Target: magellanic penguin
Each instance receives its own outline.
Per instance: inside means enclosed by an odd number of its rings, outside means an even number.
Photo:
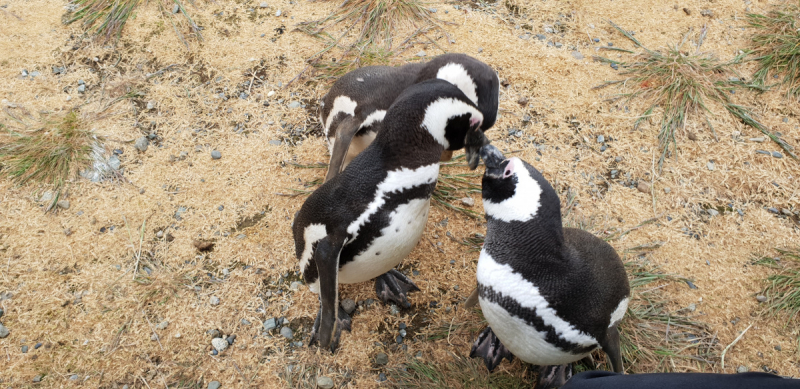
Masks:
[[[482,356],[490,372],[505,357],[511,360],[515,356],[526,362],[539,366],[539,385],[546,388],[562,386],[571,375],[571,363],[587,356],[599,346],[604,350],[616,372],[623,371],[617,326],[627,309],[630,289],[623,263],[613,248],[604,241],[583,230],[571,228],[563,228],[558,195],[542,174],[529,164],[515,157],[507,159],[491,144],[480,149],[486,168],[482,181],[482,197],[487,220],[487,233],[477,266],[477,278],[480,307],[490,326],[479,335],[472,348],[471,357]]]
[[[312,193],[298,212],[293,225],[296,253],[305,281],[313,292],[319,293],[321,306],[312,334],[312,341],[318,340],[321,347],[336,348],[341,330],[349,328],[349,316],[338,305],[338,284],[363,282],[376,277],[376,289],[381,299],[408,307],[407,293],[418,289],[411,281],[393,268],[409,254],[419,241],[426,225],[431,197],[437,181],[440,157],[443,151],[465,148],[469,156],[477,155],[481,147],[488,142],[480,129],[483,115],[466,95],[451,83],[441,80],[430,80],[408,87],[387,110],[382,129],[372,144],[352,161],[344,171]]]
[[[443,54],[426,63],[414,63],[398,67],[382,66],[370,66],[357,69],[346,74],[337,80],[321,101],[321,121],[325,135],[328,141],[331,158],[325,181],[332,179],[357,155],[365,149],[374,140],[389,107],[402,92],[411,85],[427,80],[436,78],[445,80],[455,85],[476,105],[483,115],[484,119],[481,129],[485,131],[494,125],[497,116],[499,95],[499,80],[495,71],[483,62],[464,54]],[[449,160],[452,150],[446,150],[443,155],[443,160]],[[471,165],[473,169],[478,165],[477,154]]]

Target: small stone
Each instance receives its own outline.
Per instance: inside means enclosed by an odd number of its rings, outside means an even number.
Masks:
[[[761,154],[767,155],[771,155],[772,154],[768,151],[764,150],[756,150],[756,153]]]
[[[268,8],[268,3],[266,2],[261,2],[259,6],[261,8]]]
[[[293,338],[293,332],[291,328],[287,326],[283,326],[280,331],[281,336],[282,336],[287,339],[292,340]]]
[[[177,333],[173,336],[176,338],[180,338],[181,336],[181,334],[179,333]]]
[[[665,193],[668,194],[671,192],[671,188],[667,187],[665,187],[664,190]]]
[[[228,348],[229,344],[225,339],[219,338],[213,338],[211,342],[213,348],[219,352],[221,353],[222,352]]]
[[[701,15],[705,17],[713,18],[714,14],[713,15],[713,11],[706,9],[700,12]]]
[[[211,152],[211,157],[216,160],[221,158],[221,153],[219,151],[215,150]]]
[[[770,154],[775,158],[783,158],[783,156],[780,152],[776,151],[774,151]]]
[[[773,207],[769,207],[767,210],[772,213],[775,214],[779,214],[779,213],[778,209]]]
[[[233,344],[235,341],[237,336],[234,334],[227,337],[226,340],[227,341],[229,345],[233,345]]]
[[[651,187],[650,189],[650,185],[643,181],[640,181],[637,186],[637,188],[640,192],[645,193],[650,193]]]
[[[746,366],[742,365],[740,365],[737,369],[737,373],[747,373],[749,370]]]
[[[387,380],[387,377],[385,373],[381,372],[379,375],[379,381],[381,381],[382,382]]]
[[[271,318],[263,322],[263,326],[265,331],[269,331],[276,328],[277,326],[277,322],[275,318]]]
[[[767,297],[763,295],[759,295],[755,297],[758,302],[762,302],[762,303],[767,301]]]
[[[43,376],[42,375],[38,375],[34,377],[33,380],[34,383],[38,383],[42,381]]]
[[[221,387],[221,383],[218,381],[210,381],[207,388],[210,389],[218,389]]]
[[[395,340],[397,344],[402,344],[403,340],[403,337],[400,335],[398,335]]]
[[[151,110],[155,108],[156,102],[151,100],[152,101],[148,101],[146,108],[147,110]]]
[[[355,309],[356,305],[354,300],[347,298],[349,299],[346,299],[342,300],[341,304],[340,304],[342,308],[347,314],[351,314]]]
[[[21,348],[21,352],[23,353],[27,353],[29,348],[29,346],[25,345],[24,344]]]
[[[754,142],[762,143],[767,139],[764,137],[757,137],[755,138],[750,138],[749,141]]]
[[[571,53],[574,58],[578,60],[582,60],[584,59],[584,55],[578,51],[576,49],[575,51],[571,51],[573,52]]]
[[[713,161],[709,161],[707,164],[707,167],[709,171],[714,171],[715,169],[715,163]]]
[[[243,318],[243,319],[240,320],[240,323],[243,325],[247,326],[251,325],[251,322],[248,320]]]
[[[401,322],[398,327],[400,330],[404,330],[408,327],[407,326],[405,322]]]
[[[303,284],[298,281],[292,281],[290,285],[290,290],[294,291],[298,290],[300,285],[302,285]]]
[[[375,362],[378,365],[384,365],[388,364],[389,358],[388,360],[388,355],[384,353],[380,353],[376,355]]]
[[[300,108],[301,107],[301,103],[298,101],[293,101],[288,104],[288,108],[292,109],[296,108]]]
[[[142,152],[144,152],[148,149],[149,142],[148,138],[143,136],[144,137],[141,137],[136,140],[134,145],[136,149]]]
[[[276,17],[280,17],[282,15],[282,11],[281,10],[277,10],[275,14]]]
[[[216,306],[220,304],[220,300],[219,297],[215,296],[212,296],[210,299],[210,303],[212,306]]]
[[[777,345],[773,348],[777,351],[782,351],[782,349],[780,345]]]
[[[276,93],[275,91],[271,91],[267,93],[267,97],[273,97]]]
[[[612,69],[617,70],[618,70],[619,66],[617,63],[611,63],[610,66]]]
[[[219,338],[221,335],[218,329],[212,329],[205,332],[213,338]]]
[[[177,14],[180,10],[180,6],[177,4],[176,3],[173,7],[172,12],[173,14]]]
[[[604,143],[605,139],[603,135],[598,135],[597,138],[597,143]]]
[[[70,205],[70,202],[67,200],[60,200],[62,201],[58,201],[57,206],[60,208],[65,209],[69,209]]]
[[[707,213],[712,217],[720,215],[719,214],[719,212],[715,209],[707,209]]]
[[[43,345],[40,341],[39,343],[36,343],[34,347],[34,349],[38,349]]]
[[[279,146],[283,143],[282,142],[281,140],[270,140],[269,143],[270,145]]]
[[[470,197],[465,197],[461,199],[462,204],[463,204],[466,206],[470,207],[474,206],[475,202],[473,201],[475,200]]]
[[[10,332],[1,322],[0,325],[0,339],[8,337],[8,336],[10,333]]]
[[[169,321],[166,321],[166,320],[156,325],[156,329],[161,330],[162,330],[166,329],[169,324]]]
[[[159,239],[161,239],[162,238],[164,234],[162,230],[160,230],[156,233],[156,237]]]
[[[691,10],[687,8],[683,8],[684,13],[687,15],[691,15]]]
[[[407,333],[408,332],[404,329],[400,329],[399,332],[400,336],[405,337],[406,337]]]
[[[319,376],[321,377],[317,377],[316,384],[318,388],[328,389],[333,388],[334,384],[333,380],[329,377],[325,376]]]
[[[782,208],[780,212],[787,216],[793,216],[793,212],[792,214],[791,210],[784,208]]]
[[[71,375],[69,379],[73,381],[77,381],[79,378],[80,377],[76,374],[72,374],[74,375]]]
[[[78,86],[77,91],[80,93],[84,93],[85,91],[85,84],[84,86],[83,84]]]

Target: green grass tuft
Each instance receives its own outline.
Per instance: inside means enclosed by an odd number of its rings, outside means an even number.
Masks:
[[[56,193],[48,210],[57,202],[68,180],[72,178],[91,163],[90,156],[95,138],[91,131],[85,129],[85,125],[79,117],[77,111],[71,111],[60,117],[51,117],[41,126],[32,130],[25,129],[17,130],[5,127],[0,128],[0,163],[3,167],[3,172],[8,175],[15,184],[39,183],[51,186]],[[21,120],[12,117],[20,123],[25,124]]]
[[[787,87],[787,97],[800,98],[800,1],[786,2],[764,15],[756,14],[747,14],[748,25],[758,31],[751,38],[753,47],[751,53],[756,56],[754,60],[759,64],[753,76],[753,83],[763,87],[769,87],[769,75],[777,77],[783,76],[779,83]]]
[[[765,90],[762,86],[740,82],[742,77],[733,69],[733,65],[740,63],[742,58],[738,57],[729,62],[721,62],[711,55],[698,52],[706,33],[705,27],[696,38],[697,52],[689,53],[681,50],[688,39],[688,34],[680,43],[661,52],[648,49],[628,32],[611,23],[613,27],[644,51],[635,55],[634,62],[620,62],[600,57],[594,57],[600,61],[619,64],[624,70],[619,74],[626,77],[620,80],[607,82],[594,88],[597,89],[613,85],[632,88],[632,92],[620,94],[612,100],[623,99],[629,101],[638,98],[646,100],[649,106],[639,117],[634,124],[634,129],[661,109],[660,131],[658,135],[660,152],[659,161],[659,170],[663,167],[664,160],[671,154],[677,158],[677,133],[685,130],[687,122],[692,116],[700,114],[717,139],[716,132],[709,119],[709,115],[715,115],[709,108],[710,103],[719,106],[745,124],[762,132],[781,147],[788,154],[797,160],[792,147],[783,140],[770,132],[766,127],[754,119],[752,112],[747,108],[731,101],[731,92],[742,87],[759,90]]]
[[[780,255],[775,258],[764,257],[755,259],[752,263],[776,269],[781,269],[779,273],[768,276],[765,281],[767,285],[761,293],[767,297],[764,312],[771,316],[786,315],[788,319],[787,323],[797,322],[800,314],[800,248],[794,249],[776,249]]]

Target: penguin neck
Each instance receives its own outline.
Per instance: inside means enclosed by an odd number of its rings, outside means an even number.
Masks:
[[[441,155],[444,150],[444,146],[439,143],[426,131],[419,127],[409,131],[409,129],[393,129],[384,127],[378,134],[374,142],[381,153],[385,161],[396,161],[400,166],[412,169],[423,166],[431,165],[440,161]]]

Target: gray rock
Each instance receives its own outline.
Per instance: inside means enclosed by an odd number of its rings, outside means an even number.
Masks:
[[[355,309],[356,305],[354,300],[347,298],[349,299],[346,299],[342,300],[341,304],[340,304],[342,308],[347,314],[351,314]]]
[[[707,164],[707,166],[708,170],[713,171],[715,170],[715,163],[713,161],[709,161]]]
[[[387,377],[385,373],[381,372],[379,375],[379,381],[381,381],[382,382],[387,380]]]
[[[283,143],[282,142],[281,140],[270,140],[269,143],[270,145],[279,146]]]
[[[762,143],[767,139],[764,137],[756,137],[754,138],[750,138],[749,141],[754,142]]]
[[[584,59],[584,55],[583,54],[576,50],[572,52],[572,55],[575,59],[579,60],[583,60]]]
[[[72,374],[74,375],[71,375],[69,379],[73,381],[77,381],[79,378],[80,377],[76,374]]]
[[[555,42],[555,44],[554,44],[556,48],[560,48],[563,47],[563,44],[559,42]]]
[[[325,376],[319,376],[321,377],[317,377],[316,384],[318,388],[328,389],[333,388],[334,384],[333,380],[329,377]]]
[[[283,326],[280,331],[281,336],[282,336],[287,339],[292,340],[293,338],[293,333],[292,329],[287,326]]]
[[[417,57],[424,57],[428,54],[423,50],[417,53],[416,54]]]
[[[719,215],[719,212],[717,210],[713,209],[708,209],[707,212],[710,216],[714,217]]]
[[[604,143],[605,139],[603,135],[598,135],[597,138],[597,143]]]
[[[701,15],[706,17],[713,18],[714,14],[713,11],[706,9],[705,9],[700,12]]]
[[[771,207],[767,209],[769,212],[776,214],[779,214],[779,212],[777,208]]]
[[[29,348],[29,346],[25,345],[24,344],[21,348],[21,352],[23,353],[27,353]]]
[[[288,104],[288,108],[292,109],[296,108],[300,108],[301,107],[301,103],[298,101],[292,101]]]
[[[173,7],[172,12],[173,14],[177,14],[180,10],[180,6],[177,4],[176,3]]]
[[[298,281],[292,281],[290,285],[290,290],[295,291],[299,289],[300,285],[302,285],[302,283]]]
[[[405,337],[407,336],[407,331],[404,329],[400,329],[399,332],[400,336]]]
[[[221,387],[221,383],[218,381],[211,381],[208,385],[207,389],[218,389]]]
[[[143,136],[139,138],[135,141],[134,146],[138,151],[145,152],[148,148],[149,142],[148,138]]]
[[[62,200],[57,202],[57,206],[63,209],[69,209],[70,205],[70,202],[67,200]]]
[[[1,322],[0,325],[0,339],[8,337],[8,336],[10,333],[10,332]]]
[[[793,214],[789,209],[783,208],[781,209],[781,213],[782,213],[787,216],[792,216]]]
[[[764,150],[756,150],[756,153],[761,154],[767,155],[771,155],[772,154],[768,151]]]
[[[668,194],[671,192],[671,188],[669,187],[665,187],[664,190],[665,193]]]
[[[763,295],[759,295],[755,297],[758,302],[762,302],[762,303],[767,301],[767,297]]]
[[[86,85],[82,84],[78,86],[77,91],[80,93],[84,93],[85,91],[85,86]]]
[[[205,332],[213,338],[219,338],[221,335],[218,329],[212,329]]]
[[[260,4],[260,8],[268,8],[268,3],[266,2],[261,2]]]
[[[221,157],[221,153],[219,151],[215,150],[211,152],[211,155],[212,159],[220,159]]]
[[[169,321],[165,320],[163,321],[157,325],[156,324],[156,329],[161,330],[162,330],[166,329],[169,324]]]
[[[148,101],[146,108],[147,110],[151,110],[155,108],[156,102],[151,100],[152,101]]]
[[[251,325],[251,322],[248,320],[243,318],[243,319],[240,320],[240,323],[243,325],[247,326]]]
[[[389,363],[388,355],[384,353],[380,353],[376,355],[375,362],[378,365],[385,365]]]
[[[747,373],[749,370],[746,366],[742,365],[740,365],[737,369],[737,373]]]
[[[770,154],[775,158],[783,158],[783,156],[780,152],[776,151],[774,151]]]
[[[225,339],[221,338],[216,338],[212,339],[211,343],[214,349],[221,353],[222,352],[228,348],[229,344]]]
[[[220,300],[219,297],[215,296],[212,296],[210,299],[210,303],[212,306],[216,306],[220,304]]]
[[[276,328],[277,326],[277,322],[275,318],[271,318],[263,322],[263,326],[265,331],[269,331]]]
[[[542,34],[536,34],[537,39],[541,41],[543,41],[547,39],[546,35]]]
[[[461,202],[466,206],[470,207],[474,206],[475,202],[473,201],[475,200],[470,197],[465,197],[461,199]]]
[[[48,190],[49,191],[46,191],[40,196],[39,201],[42,202],[48,202],[52,200],[54,195],[53,196],[53,192]]]
[[[34,383],[38,383],[42,381],[43,377],[42,375],[38,375],[34,377],[33,380]]]
[[[159,240],[160,239],[162,238],[164,234],[163,231],[159,230],[156,234],[156,236]]]

